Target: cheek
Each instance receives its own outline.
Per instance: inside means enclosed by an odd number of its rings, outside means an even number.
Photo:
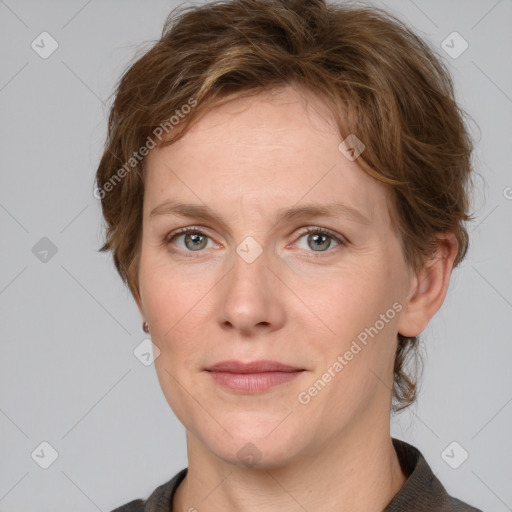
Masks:
[[[140,286],[147,320],[149,324],[153,343],[162,351],[155,365],[161,377],[172,380],[169,375],[165,376],[164,368],[178,376],[194,370],[202,361],[198,361],[198,354],[208,354],[208,337],[203,334],[211,321],[211,282],[200,276],[193,277],[184,275],[172,269],[168,262],[162,262],[161,256],[141,258],[140,273]]]
[[[374,264],[369,259],[359,265],[353,265],[330,274],[325,274],[322,279],[302,280],[304,299],[336,336],[346,339],[347,335],[352,336],[365,327],[376,320],[382,309],[387,309],[391,304],[387,304],[392,296],[390,285],[385,280],[381,265]]]
[[[330,370],[338,375],[343,374],[347,384],[342,385],[347,389],[368,385],[369,369],[380,375],[386,375],[393,363],[396,340],[396,326],[400,310],[402,309],[396,276],[389,267],[384,256],[380,254],[374,258],[368,258],[366,265],[352,267],[350,272],[342,272],[321,284],[310,297],[309,307],[316,312],[321,321],[314,320],[324,335],[313,338],[311,342],[318,354],[322,354],[318,372],[322,374],[334,365],[341,355],[342,360],[337,367],[338,371],[334,368]]]
[[[165,257],[165,251],[150,247],[143,247],[140,260],[139,277],[141,295],[148,321],[152,329],[152,334],[162,329],[165,322],[168,330],[180,315],[181,304],[187,300],[187,293],[190,288],[183,285],[182,280],[176,273]]]

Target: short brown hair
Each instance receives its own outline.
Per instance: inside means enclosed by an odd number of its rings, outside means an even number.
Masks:
[[[106,240],[100,251],[112,250],[115,267],[134,296],[139,297],[138,270],[141,243],[144,182],[143,147],[169,145],[185,134],[189,125],[210,109],[232,98],[256,94],[276,87],[295,85],[318,96],[332,108],[342,139],[353,133],[365,144],[365,150],[356,160],[363,170],[387,185],[393,224],[400,238],[405,260],[413,271],[420,270],[436,246],[436,233],[454,232],[459,245],[455,266],[464,258],[468,247],[468,234],[463,224],[468,219],[472,142],[464,120],[465,113],[456,103],[450,74],[437,53],[398,19],[381,9],[328,3],[322,0],[221,0],[198,6],[179,7],[172,11],[165,23],[161,38],[125,71],[116,88],[114,101],[110,112],[106,145],[97,171],[96,182],[107,227]],[[402,410],[416,399],[416,378],[405,369],[409,355],[417,355],[418,338],[398,335],[394,372],[393,411]],[[179,121],[175,124],[168,119],[173,115]]]

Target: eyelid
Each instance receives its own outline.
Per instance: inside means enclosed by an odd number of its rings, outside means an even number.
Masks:
[[[293,245],[306,234],[324,234],[335,240],[339,244],[333,250],[321,251],[306,251],[315,254],[328,254],[333,252],[340,247],[348,245],[350,242],[345,237],[334,232],[326,228],[319,226],[309,226],[303,229],[297,236],[295,241],[290,245]],[[213,237],[208,234],[208,230],[200,226],[189,226],[177,229],[165,236],[163,243],[166,246],[170,244],[173,239],[181,235],[190,233],[191,232],[203,235],[209,238],[213,241]],[[184,251],[188,253],[194,253],[195,251]],[[199,253],[204,252],[204,251],[196,251]]]
[[[300,238],[306,234],[318,234],[318,233],[326,235],[332,238],[337,241],[341,245],[346,245],[350,242],[345,237],[332,231],[329,229],[318,226],[316,227],[310,227],[306,228],[299,234],[298,238]]]
[[[200,226],[186,226],[188,227],[179,228],[170,232],[165,237],[163,241],[168,242],[177,236],[182,234],[186,234],[190,232],[197,232],[204,235],[209,236],[207,237],[212,238],[208,233],[206,229]]]
[[[179,228],[171,232],[164,237],[162,244],[165,246],[169,245],[173,239],[179,236],[190,233],[197,233],[207,237],[208,238],[218,245],[218,243],[214,241],[214,238],[209,234],[207,229],[203,227],[199,226],[186,226],[188,227]],[[196,251],[194,251],[185,251],[192,253]],[[198,252],[204,252],[202,251],[197,251]]]

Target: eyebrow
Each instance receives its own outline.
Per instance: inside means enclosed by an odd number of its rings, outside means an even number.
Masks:
[[[370,220],[357,210],[353,208],[338,202],[320,205],[311,204],[295,207],[278,209],[276,217],[276,223],[286,220],[290,220],[306,218],[321,217],[333,218],[344,217],[355,222],[367,225],[371,224]],[[222,225],[226,225],[224,219],[207,206],[195,204],[184,203],[168,200],[154,208],[149,214],[150,218],[157,215],[177,215],[182,217],[197,218],[218,223]]]

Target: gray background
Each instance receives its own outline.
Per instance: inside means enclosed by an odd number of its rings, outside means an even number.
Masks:
[[[97,253],[104,237],[99,202],[93,195],[93,180],[106,132],[106,119],[115,82],[127,64],[160,35],[164,19],[176,2],[164,1],[54,1],[0,0],[0,127],[1,155],[0,220],[2,236],[0,287],[1,336],[0,383],[0,511],[107,511],[132,499],[146,496],[187,464],[184,428],[172,413],[160,389],[153,365],[144,366],[132,353],[145,337],[137,307],[115,272],[110,255]],[[512,109],[512,4],[511,0],[435,1],[390,0],[376,3],[397,14],[439,49],[452,69],[460,102],[477,123],[472,128],[477,140],[475,160],[480,175],[473,205],[478,219],[470,225],[472,244],[466,261],[454,272],[446,302],[424,333],[426,365],[418,404],[392,420],[392,434],[417,446],[450,493],[486,511],[512,511],[512,381],[511,364],[512,298],[511,245],[512,182],[511,163]],[[469,48],[455,60],[441,49],[441,42],[455,30],[469,43]],[[60,46],[45,60],[30,47],[43,30],[49,32]],[[455,440],[470,456],[457,470],[450,467],[440,454]],[[41,262],[38,241],[45,236],[58,248]],[[45,470],[40,466],[52,453],[39,444],[46,440],[58,453],[58,458]],[[460,459],[462,451],[457,445],[450,459]]]

